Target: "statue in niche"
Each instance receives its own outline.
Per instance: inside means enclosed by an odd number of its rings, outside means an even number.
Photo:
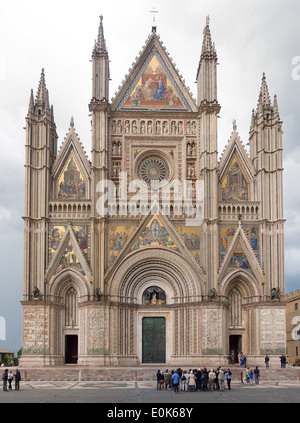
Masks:
[[[188,165],[187,170],[187,177],[190,178],[194,178],[195,176],[195,166],[193,164],[189,164],[191,165]]]
[[[156,124],[156,133],[159,134],[161,133],[161,125],[160,121],[157,121]]]
[[[154,291],[152,294],[150,302],[152,304],[157,304],[157,293]]]
[[[191,153],[192,151],[190,143],[188,143],[187,146],[187,156],[191,156]]]
[[[186,131],[188,135],[191,133],[191,126],[190,121],[187,121],[186,124]]]
[[[191,153],[192,157],[195,157],[196,155],[196,148],[195,143],[192,143],[191,149]]]
[[[175,135],[176,133],[176,125],[175,121],[172,121],[171,125],[171,129],[172,135]]]
[[[143,120],[141,123],[140,130],[142,134],[145,134],[145,123]]]
[[[114,120],[112,123],[112,133],[115,134],[116,132],[116,123]]]
[[[125,132],[127,135],[130,131],[130,124],[128,120],[126,120],[125,123]]]
[[[164,134],[168,134],[168,122],[164,122],[163,125],[163,132]]]
[[[121,156],[122,154],[122,145],[120,141],[118,144],[118,155]]]
[[[122,132],[122,124],[121,120],[119,120],[117,126],[118,133],[121,134]]]
[[[112,155],[116,155],[117,150],[116,146],[116,142],[113,142],[112,149]]]
[[[143,303],[146,304],[153,305],[166,304],[166,296],[164,291],[160,288],[156,286],[152,286],[152,287],[146,289],[143,295]]]
[[[147,125],[147,132],[148,134],[152,134],[152,123],[150,120]]]
[[[196,135],[196,123],[194,120],[192,123],[192,135]]]
[[[178,134],[181,135],[183,134],[183,124],[180,120],[180,122],[178,122]]]
[[[137,122],[134,120],[132,123],[132,133],[135,134],[137,133]]]
[[[112,171],[112,177],[117,177],[119,176],[120,168],[120,163],[118,162],[113,162]]]

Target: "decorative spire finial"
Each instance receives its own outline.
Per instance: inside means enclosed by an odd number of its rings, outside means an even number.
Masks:
[[[72,115],[70,122],[70,127],[73,128],[74,128],[74,119]]]
[[[210,22],[210,18],[208,15],[206,19],[206,24],[203,31],[203,35],[202,54],[210,54],[208,55],[214,54],[216,53],[214,44],[212,42],[209,24]]]
[[[258,106],[258,110],[263,110],[264,107],[269,107],[271,104],[268,87],[266,80],[266,75],[264,71],[263,73],[262,80],[259,97]]]
[[[237,120],[235,119],[233,119],[233,129],[235,133],[237,129]]]
[[[155,11],[155,7],[152,8],[154,9],[149,12],[153,14],[153,15],[152,33],[156,33],[156,29],[157,29],[156,23],[155,14],[159,12],[156,9]]]
[[[95,53],[103,53],[107,54],[106,43],[104,36],[103,23],[103,15],[100,15],[100,23],[98,33],[97,41],[95,41],[95,45],[94,50]]]

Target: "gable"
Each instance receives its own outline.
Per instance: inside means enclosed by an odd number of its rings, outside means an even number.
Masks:
[[[185,112],[198,111],[195,102],[189,90],[185,87],[184,82],[178,73],[164,48],[159,40],[157,35],[152,34],[148,42],[133,68],[130,72],[118,93],[112,104],[112,109],[118,111],[180,111]]]
[[[54,198],[62,200],[74,200],[89,199],[90,164],[82,145],[76,133],[73,124],[66,136],[54,163],[52,167],[52,173],[54,185]]]
[[[250,186],[249,179],[246,178],[239,161],[236,153],[234,153],[222,177],[221,177],[219,193],[219,201],[249,201]]]
[[[84,199],[88,198],[88,180],[83,170],[77,155],[75,153],[73,147],[69,153],[65,160],[63,165],[55,181],[55,197],[58,199],[69,200],[80,199]]]
[[[178,248],[174,240],[165,226],[161,221],[159,217],[155,215],[149,222],[144,230],[140,234],[133,247],[132,250],[136,250],[141,248],[150,247],[165,247],[174,249],[178,252]]]
[[[68,225],[65,223],[49,223],[48,248],[48,263],[50,263],[59,247],[68,229]],[[90,260],[90,242],[89,225],[84,224],[72,226],[72,230],[75,236],[79,246],[86,259],[89,264]]]
[[[45,275],[45,279],[52,282],[56,275],[62,271],[67,269],[74,270],[81,273],[87,280],[91,280],[91,274],[88,256],[88,251],[89,249],[88,244],[87,227],[74,226],[73,228],[69,223],[68,226],[62,225],[57,225],[50,228],[49,233],[49,265]]]
[[[123,261],[125,257],[143,249],[158,248],[163,248],[181,255],[190,265],[196,269],[201,278],[204,278],[204,272],[200,264],[200,228],[194,227],[179,226],[175,228],[167,218],[167,217],[161,214],[149,214],[136,225],[115,224],[110,227],[108,243],[109,247],[109,268],[106,274],[107,279]]]
[[[224,227],[224,231],[219,234],[223,236],[221,239],[221,259],[223,254],[224,259],[219,270],[219,276],[221,278],[237,270],[242,270],[254,275],[257,280],[263,280],[263,273],[258,260],[259,248],[257,241],[258,237],[257,228],[253,226],[246,228],[239,226],[237,230],[233,227],[228,228]],[[228,234],[228,237],[224,243],[224,235]],[[233,235],[233,230],[236,233]]]

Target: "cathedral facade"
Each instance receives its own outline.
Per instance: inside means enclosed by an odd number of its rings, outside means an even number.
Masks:
[[[26,128],[24,246],[23,339],[21,366],[61,365],[67,363],[97,366],[131,366],[151,364],[183,365],[224,364],[236,362],[239,351],[247,355],[248,363],[262,364],[264,357],[285,353],[285,315],[282,129],[276,97],[271,101],[265,76],[263,74],[257,108],[252,112],[248,153],[238,134],[236,123],[222,156],[218,157],[217,121],[220,110],[217,93],[217,57],[207,18],[197,73],[197,100],[189,91],[154,27],[143,48],[113,99],[109,101],[109,60],[101,17],[98,35],[92,54],[92,98],[89,106],[92,128],[92,151],[89,159],[71,121],[69,130],[59,150],[53,108],[50,104],[43,69],[36,96],[31,92]]]

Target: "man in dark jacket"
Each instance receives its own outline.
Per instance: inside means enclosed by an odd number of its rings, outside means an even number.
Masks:
[[[201,391],[201,378],[202,374],[200,369],[199,368],[197,372],[196,370],[196,391]]]
[[[208,377],[208,372],[206,368],[204,368],[204,370],[202,372],[201,381],[202,385],[202,389],[203,391],[207,391]]]
[[[19,370],[17,369],[16,368],[16,372],[14,376],[15,378],[15,390],[19,390],[21,378],[21,374]]]
[[[5,369],[5,370],[2,376],[3,384],[3,391],[7,391],[8,374],[8,369]]]

